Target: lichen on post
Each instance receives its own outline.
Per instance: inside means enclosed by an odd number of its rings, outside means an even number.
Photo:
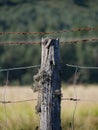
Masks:
[[[40,72],[42,76],[41,77],[41,93],[40,98],[41,104],[40,121],[40,125],[39,129],[42,130],[61,130],[61,122],[60,115],[61,105],[60,107],[61,99],[61,88],[60,71],[60,60],[59,39],[53,39],[45,38],[47,39],[42,39],[42,50],[41,63],[41,67]]]

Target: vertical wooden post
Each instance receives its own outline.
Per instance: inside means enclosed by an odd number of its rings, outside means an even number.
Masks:
[[[61,130],[61,125],[60,112],[61,94],[61,88],[60,71],[60,60],[59,43],[59,39],[50,39],[46,38],[48,39],[42,39],[42,51],[41,64],[41,68],[40,72],[41,76],[41,93],[40,97],[41,103],[40,122],[40,130]]]

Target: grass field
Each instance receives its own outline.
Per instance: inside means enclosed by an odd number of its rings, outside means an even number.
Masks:
[[[0,104],[0,130],[35,130],[36,126],[38,126],[39,122],[39,115],[36,114],[34,109],[36,104],[36,101],[31,101],[33,102],[18,103],[14,104],[6,104],[6,108],[5,110],[4,104]],[[79,102],[78,103],[75,116],[75,130],[98,130],[98,87],[94,85],[95,86],[85,86],[87,87],[80,85],[82,86],[77,86],[77,94],[78,98],[82,99],[83,101]],[[29,87],[7,87],[6,92],[6,99],[12,101],[34,98],[38,97],[37,96],[37,93],[33,93],[32,89]],[[61,106],[61,116],[62,126],[62,130],[72,130],[70,127],[70,122],[72,122],[72,118],[75,105],[75,102],[69,101],[62,101]],[[74,91],[73,86],[65,86],[67,87],[62,89],[63,97],[73,97],[74,95]],[[3,100],[5,91],[3,87],[1,87],[0,90],[0,100]],[[88,99],[92,101],[84,101],[84,100],[88,100]]]

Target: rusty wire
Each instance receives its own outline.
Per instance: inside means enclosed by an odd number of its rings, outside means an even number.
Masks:
[[[63,44],[73,44],[82,43],[93,42],[97,42],[98,40],[98,38],[86,38],[88,39],[84,38],[86,39],[80,39],[76,40],[66,41],[60,42]]]
[[[77,28],[68,30],[61,30],[48,32],[0,32],[0,35],[15,34],[20,34],[24,35],[28,34],[29,35],[33,34],[36,35],[41,35],[52,34],[63,33],[74,32],[87,31],[94,31],[98,30],[98,27],[85,27],[81,28]]]
[[[98,42],[98,38],[88,38],[86,39],[80,39],[76,40],[62,41],[59,43],[63,44],[72,44],[83,43],[94,42]],[[41,42],[0,42],[0,46],[7,45],[30,45],[37,44],[41,44]]]
[[[0,101],[0,103],[4,104],[8,104],[19,103],[32,101],[36,101],[38,99],[31,98],[33,99],[28,99],[24,100],[26,99],[22,100],[12,101]]]
[[[98,103],[98,101],[97,100],[87,99],[73,98],[74,97],[70,98],[63,98],[60,100],[65,101],[79,102],[89,102]],[[33,101],[37,101],[37,99],[36,98],[32,98],[30,99],[26,99],[20,100],[10,101],[4,100],[0,100],[0,103],[5,104],[10,104],[17,103],[21,103]]]
[[[29,44],[29,45],[36,44],[40,44],[40,42],[0,42],[0,46],[5,45],[18,45]]]

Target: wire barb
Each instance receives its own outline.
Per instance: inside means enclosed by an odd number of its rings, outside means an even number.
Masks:
[[[73,101],[81,101],[81,99],[71,98],[62,98],[62,100],[66,100]]]

